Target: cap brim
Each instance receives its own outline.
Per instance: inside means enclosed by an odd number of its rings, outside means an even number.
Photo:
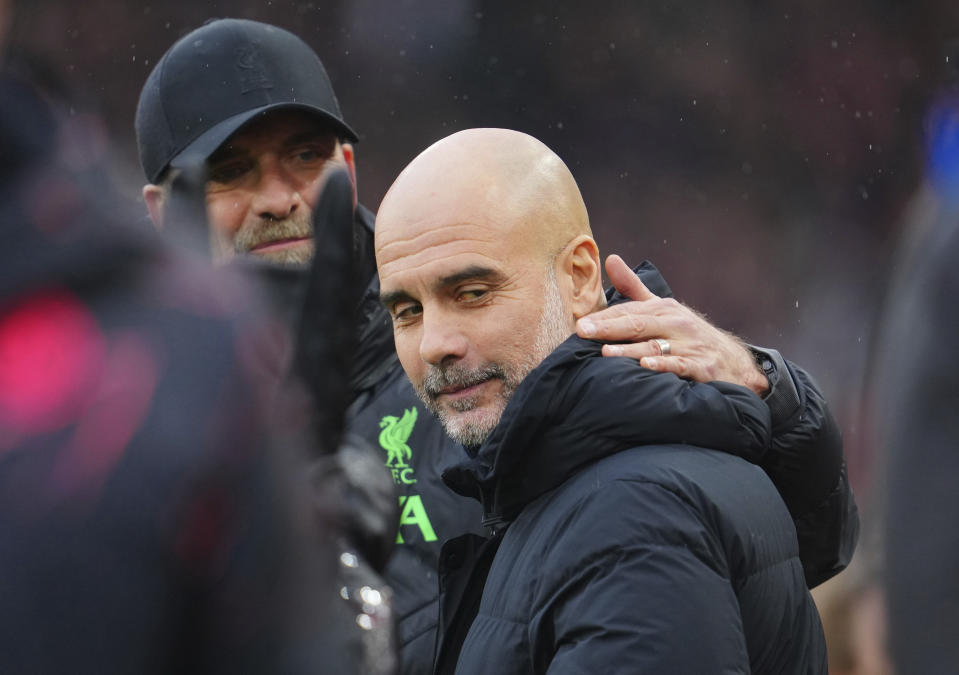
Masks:
[[[359,141],[356,133],[347,125],[326,111],[311,105],[285,102],[271,104],[248,110],[228,118],[209,128],[181,149],[152,179],[155,183],[168,168],[178,168],[199,161],[204,162],[225,142],[245,125],[262,114],[276,110],[300,110],[314,115],[332,129],[342,138],[354,143]]]

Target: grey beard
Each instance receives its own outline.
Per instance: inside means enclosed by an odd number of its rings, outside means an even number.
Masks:
[[[289,239],[311,237],[313,232],[310,216],[306,211],[298,210],[291,217],[283,219],[262,218],[252,223],[244,224],[237,232],[233,240],[234,252],[240,255],[248,254],[254,247],[267,243]],[[285,264],[306,264],[313,258],[313,246],[256,254],[272,261]]]
[[[509,399],[528,371],[509,369],[498,363],[490,363],[483,367],[472,369],[456,364],[445,367],[430,366],[422,386],[417,388],[417,393],[431,412],[438,417],[448,435],[455,441],[467,446],[480,445],[494,428]],[[450,402],[446,408],[438,403],[439,392],[448,386],[467,387],[492,379],[500,379],[503,383],[496,408],[495,419],[491,417],[478,423],[461,423],[456,414],[472,410],[479,404],[476,399],[467,398]]]
[[[525,358],[514,364],[492,363],[473,369],[456,364],[445,366],[429,366],[422,385],[415,387],[418,395],[430,411],[438,417],[448,435],[455,441],[467,446],[480,446],[497,425],[510,398],[524,378],[556,348],[572,334],[572,315],[566,308],[556,280],[552,262],[547,269],[542,310],[536,336],[530,351]],[[446,407],[439,405],[437,399],[441,390],[450,386],[467,387],[495,378],[502,380],[503,384],[496,407],[481,419],[468,422],[461,421],[456,414],[474,409],[478,402],[474,399],[466,398],[451,403]]]

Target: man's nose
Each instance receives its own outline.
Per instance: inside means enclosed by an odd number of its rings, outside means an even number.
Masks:
[[[420,344],[420,356],[423,361],[432,365],[439,366],[448,365],[465,357],[468,350],[468,341],[465,334],[454,318],[447,316],[440,312],[434,313],[424,309],[422,334]]]
[[[276,162],[264,161],[260,168],[260,174],[256,194],[252,203],[253,210],[259,217],[280,220],[290,217],[303,203],[298,182]]]

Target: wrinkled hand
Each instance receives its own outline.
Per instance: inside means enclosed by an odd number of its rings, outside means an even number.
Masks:
[[[648,289],[619,256],[611,254],[606,261],[606,270],[610,280],[617,290],[632,301],[613,306],[580,319],[577,324],[577,333],[582,338],[622,343],[603,345],[603,356],[624,356],[638,360],[643,367],[662,372],[671,372],[683,378],[700,382],[723,381],[745,386],[761,396],[768,392],[769,383],[748,349],[738,338],[713,326],[701,315],[671,298],[659,298]],[[667,340],[669,344],[669,355],[662,354],[657,338]]]

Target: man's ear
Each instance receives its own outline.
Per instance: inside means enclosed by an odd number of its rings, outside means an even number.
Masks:
[[[567,246],[562,256],[560,271],[566,274],[569,292],[568,299],[574,318],[578,319],[595,311],[603,305],[602,270],[598,248],[594,240],[589,235],[583,234],[573,239]]]
[[[163,214],[165,202],[165,190],[161,186],[153,184],[147,184],[142,189],[142,195],[148,211],[149,216],[154,225],[158,230],[162,230],[163,226]]]
[[[358,201],[357,183],[355,163],[355,156],[352,144],[348,143],[342,143],[341,146],[343,155],[351,181],[353,190],[353,201],[354,209],[357,205]]]

